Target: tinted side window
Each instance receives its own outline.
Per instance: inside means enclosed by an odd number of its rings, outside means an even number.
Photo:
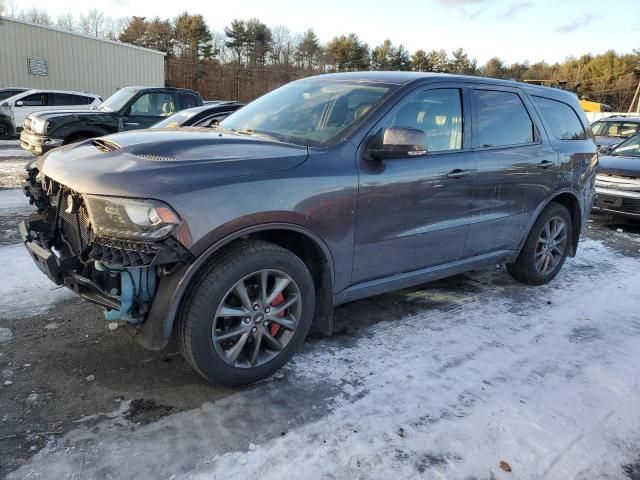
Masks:
[[[90,104],[92,100],[88,97],[79,95],[57,93],[53,95],[54,105],[61,106],[70,105],[68,106],[77,105],[86,105]]]
[[[185,93],[179,93],[180,102],[182,107],[182,109],[186,109],[191,108],[198,106],[198,103],[195,96],[191,94]]]
[[[562,102],[542,97],[533,96],[532,99],[535,105],[540,111],[546,125],[550,130],[554,137],[561,140],[581,140],[587,138],[586,133],[575,111],[568,105]]]
[[[23,106],[44,106],[48,105],[47,100],[47,95],[43,94],[33,94],[25,97],[17,101],[23,102]]]
[[[477,132],[478,138],[477,142],[479,147],[490,147],[514,145],[532,143],[534,139],[534,126],[522,101],[517,94],[509,92],[485,90],[474,90],[477,113]]]
[[[156,92],[151,92],[141,96],[131,105],[129,114],[133,116],[169,116],[176,112],[172,96],[168,93]]]
[[[427,138],[427,147],[430,152],[462,149],[463,123],[461,93],[459,89],[436,89],[417,92],[410,95],[408,99],[404,99],[399,109],[395,111],[385,123],[383,128],[394,127],[408,127],[423,130]]]

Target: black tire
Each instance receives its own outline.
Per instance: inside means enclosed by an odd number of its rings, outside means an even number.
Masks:
[[[176,334],[179,350],[192,367],[207,380],[233,387],[244,385],[264,379],[282,367],[301,346],[310,328],[314,314],[315,300],[315,292],[313,280],[307,267],[297,256],[282,247],[268,242],[251,240],[242,242],[231,247],[212,262],[193,282],[182,306],[176,322]],[[285,274],[291,279],[299,292],[301,311],[295,329],[290,333],[286,344],[275,357],[260,365],[241,368],[229,364],[214,346],[213,333],[214,324],[219,307],[227,300],[230,293],[237,283],[256,272],[265,270],[276,270]]]
[[[572,222],[570,213],[563,205],[552,202],[542,211],[531,229],[523,247],[515,262],[506,265],[507,272],[516,280],[529,285],[540,285],[548,283],[559,273],[565,261],[570,249],[572,238]],[[561,255],[557,255],[557,263],[547,271],[542,271],[536,264],[536,260],[540,258],[540,249],[544,250],[544,246],[540,243],[546,226],[556,219],[560,219],[564,224],[565,236],[564,247]]]
[[[14,137],[13,127],[9,122],[2,120],[0,120],[0,140],[8,140]]]

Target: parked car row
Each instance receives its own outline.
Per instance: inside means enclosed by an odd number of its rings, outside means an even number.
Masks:
[[[0,90],[0,139],[6,139],[11,137],[21,130],[25,119],[32,113],[44,110],[63,110],[72,107],[76,109],[87,109],[98,106],[103,100],[98,96],[88,93],[67,91],[8,88]]]
[[[206,379],[234,386],[261,380],[283,366],[301,345],[311,327],[330,335],[335,305],[503,262],[515,280],[537,286],[551,281],[577,249],[581,230],[594,203],[597,155],[592,133],[576,96],[560,90],[486,78],[404,72],[355,72],[317,76],[292,82],[257,99],[206,130],[202,128],[156,128],[106,135],[54,150],[29,165],[25,191],[39,211],[19,226],[26,247],[38,267],[53,281],[104,307],[107,320],[123,322],[142,346],[161,350],[173,336],[186,360]],[[30,124],[22,137],[28,147],[36,136],[62,142],[75,124],[139,127],[151,117],[184,109],[186,91],[122,89],[96,111],[83,114],[34,114],[29,118],[39,122],[38,134]],[[185,114],[167,118],[164,127],[179,125]],[[199,123],[197,112],[185,122]]]
[[[237,102],[210,101],[205,104],[198,93],[184,89],[137,87],[127,87],[119,90],[104,102],[99,96],[90,93],[50,90],[37,90],[22,88],[0,88],[0,139],[8,139],[20,133],[22,147],[39,156],[52,148],[86,139],[117,132],[151,127],[162,120],[168,127],[187,126],[209,126],[243,105]],[[165,121],[178,112],[183,113],[169,121]]]

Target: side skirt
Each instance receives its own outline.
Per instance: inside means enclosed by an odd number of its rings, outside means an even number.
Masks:
[[[514,253],[511,249],[494,252],[452,262],[445,264],[390,276],[361,283],[353,286],[333,296],[333,302],[335,306],[364,298],[418,285],[466,272],[474,268],[504,263],[513,260]]]

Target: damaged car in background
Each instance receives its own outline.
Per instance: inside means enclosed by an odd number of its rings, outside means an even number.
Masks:
[[[25,191],[39,210],[20,225],[21,235],[34,262],[51,280],[104,307],[107,320],[123,322],[142,346],[161,350],[175,336],[181,353],[196,371],[209,380],[235,386],[261,380],[282,367],[302,344],[311,327],[331,335],[334,306],[377,294],[413,286],[480,267],[506,263],[509,274],[522,283],[541,286],[558,275],[567,257],[576,254],[581,228],[589,214],[595,194],[596,148],[576,96],[559,90],[485,78],[402,72],[356,72],[318,76],[292,82],[242,107],[211,129],[150,129],[104,136],[56,149],[29,166]]]
[[[597,201],[594,208],[598,211],[628,218],[640,219],[640,132],[617,146],[606,155],[600,157],[598,174],[596,180]]]

